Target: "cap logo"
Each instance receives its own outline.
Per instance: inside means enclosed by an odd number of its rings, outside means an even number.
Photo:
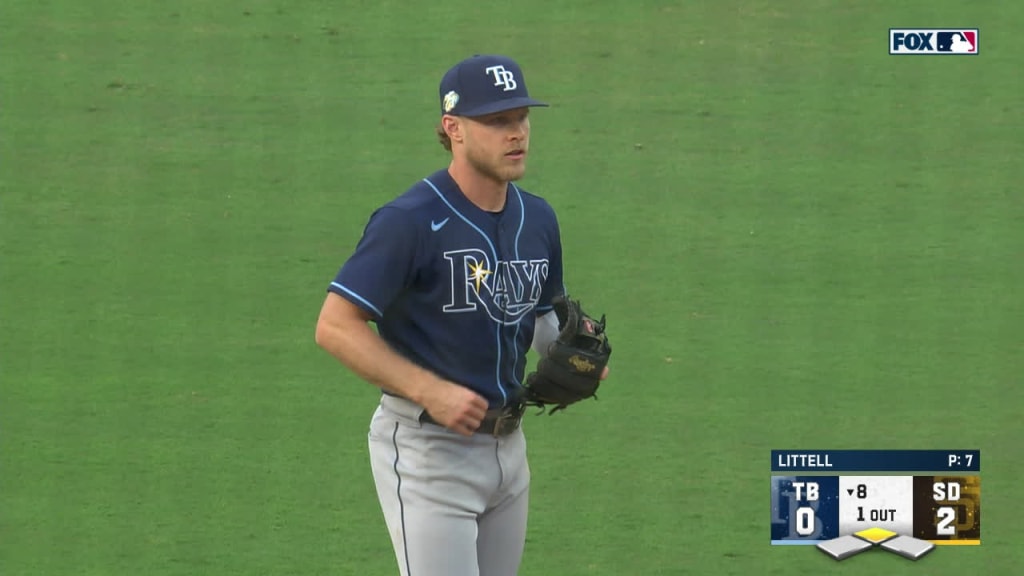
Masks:
[[[507,70],[501,65],[487,67],[485,70],[485,74],[492,74],[495,80],[494,86],[504,86],[503,91],[511,91],[516,89],[518,85],[515,79],[512,71]]]
[[[443,98],[443,110],[447,113],[451,111],[455,107],[459,100],[459,96],[457,92],[453,91],[449,91]]]

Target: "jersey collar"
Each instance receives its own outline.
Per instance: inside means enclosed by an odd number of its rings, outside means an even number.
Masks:
[[[492,226],[495,221],[502,223],[512,222],[517,223],[521,220],[522,208],[522,200],[518,188],[511,183],[507,185],[505,206],[500,216],[496,219],[493,213],[483,210],[468,199],[445,168],[432,175],[429,179],[438,189],[452,207],[459,213],[479,226]]]

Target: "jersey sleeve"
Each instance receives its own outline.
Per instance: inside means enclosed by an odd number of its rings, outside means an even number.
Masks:
[[[353,253],[342,266],[335,278],[329,285],[328,290],[346,298],[378,319],[402,291],[411,284],[415,271],[418,244],[417,229],[410,220],[406,211],[390,206],[384,206],[372,214]]]
[[[552,301],[555,296],[565,292],[563,277],[562,250],[559,227],[556,219],[552,210],[550,215],[552,223],[550,235],[550,253],[547,279],[541,291],[541,295],[535,308],[537,315],[545,314],[553,309]]]

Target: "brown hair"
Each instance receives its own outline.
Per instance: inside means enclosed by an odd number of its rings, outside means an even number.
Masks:
[[[452,152],[452,144],[450,138],[444,129],[443,124],[439,122],[436,126],[435,130],[438,139],[440,143],[447,151]]]

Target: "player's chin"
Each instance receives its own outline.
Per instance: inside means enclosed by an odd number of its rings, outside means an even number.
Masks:
[[[501,179],[508,181],[513,181],[521,179],[524,176],[526,168],[525,161],[519,160],[512,163],[506,163],[502,168],[503,178]]]

